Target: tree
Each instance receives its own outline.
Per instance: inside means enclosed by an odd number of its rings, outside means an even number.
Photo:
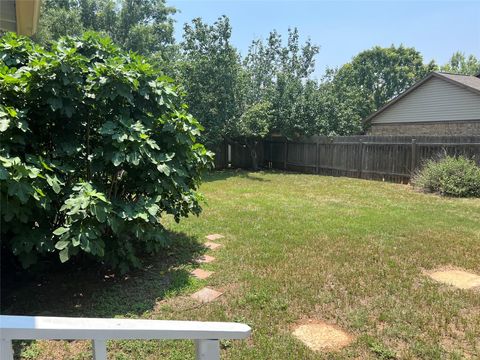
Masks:
[[[298,29],[289,29],[287,43],[283,45],[281,35],[274,30],[269,35],[265,42],[261,40],[254,40],[244,61],[239,84],[240,90],[238,115],[230,119],[233,123],[228,128],[227,135],[247,146],[250,150],[252,161],[252,168],[257,169],[256,142],[274,132],[287,136],[297,136],[314,134],[316,126],[315,106],[313,102],[315,97],[316,85],[314,81],[308,79],[314,69],[315,63],[315,57],[320,49],[308,40],[302,45],[300,43]],[[252,141],[247,141],[248,137],[253,135],[251,129],[262,129],[262,131],[256,131]],[[248,126],[243,125],[247,122]]]
[[[301,93],[297,100],[292,119],[290,123],[293,127],[292,134],[301,134],[304,136],[311,136],[325,133],[322,125],[322,121],[324,117],[324,109],[322,106],[322,93],[318,81],[310,80],[305,81],[305,82]]]
[[[124,271],[140,264],[139,254],[160,251],[168,242],[160,218],[169,213],[177,220],[201,211],[198,189],[202,171],[211,164],[212,156],[197,140],[202,126],[190,115],[172,80],[162,75],[141,56],[121,51],[108,39],[87,33],[81,38],[64,37],[48,50],[24,38],[9,34],[0,39],[0,174],[1,235],[2,248],[10,251],[27,267],[40,257],[55,253],[62,262],[81,255],[90,257]]]
[[[373,110],[373,106],[371,102],[365,101],[366,96],[360,88],[349,85],[341,81],[333,81],[336,71],[329,69],[324,77],[324,81],[319,87],[318,99],[317,104],[319,108],[318,134],[330,136],[342,136],[362,133],[363,128],[362,119],[363,114],[370,114]]]
[[[202,138],[209,147],[214,148],[224,140],[227,122],[236,117],[238,110],[239,97],[238,90],[238,83],[240,76],[240,58],[235,48],[230,44],[231,26],[228,18],[223,16],[212,25],[207,25],[199,18],[194,19],[191,24],[185,24],[183,41],[181,45],[181,53],[178,68],[178,75],[187,93],[186,99],[192,113],[206,129]]]
[[[260,140],[266,137],[270,132],[273,121],[273,112],[271,103],[265,101],[252,104],[240,117],[237,121],[231,123],[232,128],[229,130],[229,134],[236,139],[241,139],[250,152],[252,161],[252,168],[254,171],[258,170],[257,146]]]
[[[382,48],[377,46],[369,50],[364,51],[353,58],[352,62],[345,65],[339,70],[335,77],[338,80],[347,82],[353,86],[361,88],[373,103],[375,109],[377,109],[407,89],[436,68],[433,62],[425,65],[421,54],[413,48],[408,48],[401,45],[398,47],[392,46],[388,48]]]
[[[441,67],[441,71],[453,73],[457,74],[472,75],[478,75],[480,72],[480,59],[478,59],[472,54],[466,57],[464,53],[456,52],[452,56],[448,62]]]
[[[316,82],[312,80],[296,78],[286,73],[281,73],[277,75],[276,82],[270,97],[273,107],[274,114],[272,127],[272,131],[289,138],[297,138],[303,136],[307,136],[316,134],[318,129],[318,106],[316,103],[318,90]]]
[[[244,82],[245,90],[244,89],[245,96],[244,100],[247,105],[255,103],[262,99],[271,101],[273,103],[277,102],[272,98],[285,96],[277,91],[285,89],[285,83],[296,83],[297,85],[306,81],[315,69],[315,57],[318,53],[319,47],[311,43],[309,39],[302,45],[300,44],[298,29],[294,28],[288,30],[288,35],[287,44],[283,45],[281,35],[275,30],[271,32],[265,42],[259,39],[253,41],[245,58],[243,64],[247,81]]]
[[[38,28],[38,32],[33,36],[33,39],[43,44],[46,44],[54,39],[58,39],[62,36],[77,36],[82,34],[85,30],[80,11],[79,10],[71,7],[69,2],[65,1],[61,2],[50,0],[42,3],[41,15]]]
[[[404,91],[431,72],[436,69],[436,65],[432,62],[424,65],[422,55],[415,49],[402,46],[397,47],[393,46],[387,48],[375,47],[360,53],[349,62],[337,70],[329,70],[325,78],[322,91],[325,97],[324,104],[331,119],[326,120],[332,124],[337,123],[336,129],[342,128],[341,134],[347,129],[357,129],[360,119],[364,119],[370,114]],[[348,117],[352,118],[352,126],[347,125]]]
[[[124,49],[135,51],[141,54],[156,56],[161,60],[165,58],[174,43],[173,30],[173,20],[171,16],[176,12],[175,8],[166,6],[165,0],[46,0],[43,4],[38,33],[33,39],[43,44],[66,35],[80,35],[86,31],[96,31],[111,37],[115,43]]]
[[[172,15],[176,13],[176,8],[166,6],[165,0],[123,0],[122,5],[118,13],[118,30],[112,31],[112,39],[123,48],[135,51],[139,53],[151,54],[160,53],[174,43],[173,31],[174,29]]]

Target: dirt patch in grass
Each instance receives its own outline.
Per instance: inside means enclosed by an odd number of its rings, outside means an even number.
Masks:
[[[308,320],[294,328],[293,335],[301,341],[308,347],[314,351],[334,351],[339,350],[347,346],[354,341],[354,337],[336,326],[331,324],[316,320]]]
[[[205,238],[210,241],[213,241],[218,240],[224,238],[224,235],[218,234],[212,234],[205,236]]]
[[[467,350],[469,347],[469,343],[464,339],[462,334],[462,336],[456,338],[450,337],[445,337],[441,339],[441,345],[445,350],[458,356],[462,359],[476,359],[476,355]]]
[[[192,294],[191,297],[196,300],[202,303],[206,303],[211,302],[215,300],[223,294],[223,293],[207,287],[204,288]]]
[[[480,288],[480,276],[474,273],[467,271],[463,269],[455,268],[440,268],[442,269],[437,269],[427,272],[427,275],[434,280],[448,285],[454,286],[460,289],[471,289]]]

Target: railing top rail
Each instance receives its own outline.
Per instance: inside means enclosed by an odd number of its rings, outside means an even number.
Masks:
[[[153,320],[119,319],[85,318],[25,316],[18,316],[0,315],[0,338],[5,339],[22,339],[26,340],[41,339],[86,339],[177,339],[243,339],[248,337],[251,331],[250,327],[244,324],[236,323],[188,321]]]

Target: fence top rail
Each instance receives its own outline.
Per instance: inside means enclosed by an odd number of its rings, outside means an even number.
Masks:
[[[288,144],[291,145],[315,145],[328,146],[351,145],[357,145],[361,144],[368,145],[406,145],[412,145],[412,141],[408,142],[394,141],[390,142],[380,141],[369,141],[359,140],[357,141],[352,141],[330,142],[307,142],[289,141]],[[418,141],[414,144],[421,146],[443,146],[447,147],[464,146],[480,146],[480,142],[418,142]],[[266,143],[275,144],[279,144],[283,145],[286,143],[281,142],[265,140]]]
[[[445,142],[446,143],[440,142],[435,143],[433,142],[415,142],[416,145],[423,146],[442,146],[446,147],[465,146],[480,146],[480,142],[478,143],[468,143],[456,142],[458,143],[452,142],[451,143]],[[411,145],[414,143],[412,142],[386,142],[366,141],[361,143],[368,145]],[[345,143],[341,142],[343,143],[334,143],[331,145],[346,144],[358,144],[361,142],[353,143]]]
[[[466,142],[468,143],[428,143],[420,142],[415,144],[422,146],[440,146],[447,147],[464,146],[462,147],[471,146],[480,146],[480,142],[476,143],[470,142],[472,143]]]
[[[93,339],[200,339],[246,339],[252,331],[248,325],[239,323],[215,322],[185,321],[155,320],[86,318],[56,317],[22,316],[0,315],[0,338],[5,339],[20,339],[24,340],[43,339],[69,340],[78,339],[86,340]]]
[[[267,138],[262,141],[268,143],[283,144],[287,141],[288,143],[311,144],[327,144],[350,143],[366,142],[383,143],[411,143],[412,140],[416,140],[416,142],[421,143],[432,144],[439,143],[443,144],[447,143],[468,144],[478,144],[480,141],[480,136],[382,136],[361,135],[357,136],[335,136],[331,137],[325,136],[317,136],[300,138],[287,140],[286,138],[281,137]]]

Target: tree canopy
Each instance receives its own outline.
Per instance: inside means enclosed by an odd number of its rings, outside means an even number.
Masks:
[[[86,31],[96,31],[109,36],[117,45],[127,50],[132,50],[144,55],[157,56],[165,56],[174,42],[173,32],[174,26],[172,15],[176,13],[175,8],[167,6],[165,0],[44,0],[42,7],[42,13],[39,25],[39,31],[34,38],[39,42],[45,44],[66,35],[80,35]]]
[[[425,63],[421,54],[413,48],[409,48],[402,45],[396,47],[392,45],[388,48],[376,47],[362,52],[355,56],[352,61],[335,70],[328,70],[324,79],[322,100],[325,110],[323,119],[332,125],[326,127],[335,133],[346,136],[351,130],[357,132],[362,130],[361,120],[410,87],[429,73],[437,68],[434,62]]]
[[[464,53],[460,52],[455,52],[452,56],[448,62],[440,68],[442,71],[459,74],[470,75],[478,75],[480,72],[480,59],[478,59],[472,54],[467,57]]]
[[[187,101],[193,114],[199,119],[205,128],[204,141],[210,146],[214,147],[226,136],[226,125],[229,120],[237,116],[238,111],[239,95],[240,58],[235,48],[231,45],[230,40],[232,30],[228,17],[221,17],[212,25],[207,25],[199,18],[193,20],[191,24],[185,24],[183,41],[180,45],[181,52],[176,68],[178,73],[178,77],[182,83],[187,94]]]

